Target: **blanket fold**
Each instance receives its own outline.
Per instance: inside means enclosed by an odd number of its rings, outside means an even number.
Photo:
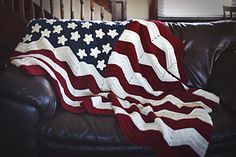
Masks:
[[[161,21],[150,21],[140,20],[109,22],[103,21],[56,20],[50,19],[32,20],[28,25],[26,35],[21,43],[18,44],[10,59],[11,63],[22,68],[28,73],[35,75],[49,75],[54,84],[62,106],[68,111],[80,113],[86,111],[92,114],[98,114],[111,115],[115,116],[122,131],[130,143],[140,145],[149,146],[156,152],[157,156],[179,157],[184,156],[192,157],[205,155],[213,129],[212,119],[209,115],[217,106],[219,99],[216,95],[200,89],[189,88],[185,85],[188,79],[183,62],[183,43],[175,36],[170,31]]]

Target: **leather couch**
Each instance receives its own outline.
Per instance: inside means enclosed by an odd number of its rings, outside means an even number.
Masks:
[[[87,113],[75,114],[63,110],[58,102],[54,88],[47,77],[37,76],[29,76],[16,67],[9,65],[0,73],[0,145],[1,153],[6,153],[6,156],[51,156],[64,156],[68,157],[73,156],[136,156],[155,156],[150,148],[132,145],[128,144],[121,132],[114,118],[110,116],[104,116],[100,115],[96,116]],[[236,157],[236,22],[232,21],[219,21],[215,22],[190,23],[178,22],[167,22],[166,24],[172,32],[178,36],[184,43],[184,63],[187,69],[190,80],[187,85],[205,89],[219,95],[220,99],[220,104],[216,112],[211,114],[214,126],[214,130],[209,147],[206,154],[207,157]]]

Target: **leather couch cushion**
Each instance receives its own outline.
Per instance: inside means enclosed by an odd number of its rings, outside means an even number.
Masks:
[[[222,56],[218,59],[213,68],[211,76],[209,82],[209,89],[219,95],[221,99],[221,103],[230,109],[232,113],[233,112],[236,113],[236,94],[235,96],[236,90],[236,41],[235,41]]]
[[[46,136],[52,138],[58,138],[62,140],[79,140],[80,142],[89,143],[106,143],[121,144],[126,143],[125,139],[119,129],[119,127],[114,117],[110,116],[98,115],[91,115],[88,113],[78,113],[78,114],[65,111],[59,111],[52,117],[48,120],[40,124],[40,131],[41,135]]]
[[[224,106],[220,105],[218,109],[218,110],[211,114],[212,120],[213,120],[214,130],[211,141],[212,144],[220,143],[224,143],[226,141],[235,141],[236,137],[236,125],[235,121],[236,115],[232,113],[230,113],[229,109],[225,108]]]
[[[40,118],[44,118],[44,119],[48,118],[55,112],[57,105],[57,97],[54,92],[53,86],[52,86],[47,78],[40,76],[31,76],[24,73],[18,68],[14,66],[10,66],[5,69],[5,70],[1,72],[0,83],[0,94],[6,99],[10,100],[14,99],[14,100],[30,106],[34,107],[38,110]]]
[[[218,109],[218,110],[211,114],[212,120],[213,120],[214,130],[208,150],[207,154],[216,154],[216,157],[218,156],[222,156],[227,157],[227,156],[231,157],[235,156],[236,150],[236,122],[235,124],[236,115],[232,113],[230,113],[229,109],[224,106],[220,105]]]
[[[122,134],[117,123],[115,118],[111,116],[97,115],[92,115],[88,113],[83,113],[77,114],[64,111],[60,110],[52,117],[49,120],[43,121],[39,124],[38,131],[40,134],[40,144],[42,151],[49,150],[55,150],[58,154],[69,152],[76,155],[76,153],[80,152],[80,154],[84,152],[86,156],[90,154],[98,154],[102,155],[102,153],[113,156],[116,155],[128,154],[132,155],[136,154],[137,156],[142,155],[152,154],[150,147],[145,147],[133,145],[128,144],[125,138]]]
[[[236,21],[230,23],[230,26],[228,21],[219,21],[217,22],[193,23],[170,23],[172,22],[167,23],[171,31],[179,37],[183,41],[184,45],[184,63],[187,69],[188,74],[190,79],[189,86],[195,86],[195,87],[207,89],[208,85],[208,81],[211,74],[214,63],[219,57],[219,56],[225,52],[225,51],[235,38],[236,34]]]
[[[51,118],[47,121],[41,122],[38,129],[41,137],[41,143],[42,147],[57,150],[61,147],[65,150],[62,151],[79,152],[84,152],[88,151],[97,152],[109,152],[122,153],[122,152],[134,154],[135,152],[138,154],[152,154],[150,148],[146,147],[136,146],[128,144],[128,143],[122,134],[116,121],[114,117],[110,116],[96,115],[91,115],[87,113],[75,114],[64,111],[59,111]],[[215,130],[214,131],[209,149],[209,151],[215,151],[214,147],[224,148],[224,144],[228,143],[231,147],[236,146],[235,140],[236,138],[236,124],[234,120],[236,117],[228,113],[227,109],[220,107],[212,116]],[[224,151],[222,148],[216,151]]]

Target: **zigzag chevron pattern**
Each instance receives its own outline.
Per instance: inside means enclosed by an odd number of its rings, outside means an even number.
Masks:
[[[61,105],[67,110],[73,112],[82,112],[87,111],[93,114],[97,114],[112,115],[116,117],[122,131],[130,143],[149,146],[156,152],[157,156],[179,157],[180,156],[204,156],[208,147],[209,141],[213,127],[212,119],[209,115],[217,106],[219,102],[219,98],[215,95],[201,89],[191,89],[186,86],[187,76],[182,62],[183,50],[182,42],[171,33],[161,21],[154,21],[134,20],[126,25],[125,29],[119,33],[108,23],[110,32],[96,28],[92,33],[92,28],[89,35],[86,29],[92,25],[98,25],[90,21],[57,21],[51,26],[47,21],[39,22],[40,26],[34,23],[29,25],[31,32],[26,35],[24,41],[31,40],[32,37],[47,25],[53,29],[58,29],[61,23],[61,30],[51,30],[53,37],[49,37],[41,36],[32,41],[19,43],[11,57],[11,63],[34,75],[48,74],[52,79],[59,97],[61,101]],[[108,47],[113,43],[106,43],[98,47],[87,48],[93,46],[93,42],[99,43],[102,36],[112,34],[108,39],[119,35],[119,37],[112,48]],[[75,37],[70,27],[65,26],[73,24],[75,27],[81,25],[76,31],[80,33]],[[105,54],[109,55],[107,63],[99,59]],[[75,44],[72,42],[80,42],[76,48],[66,44]],[[97,60],[91,64],[90,61],[91,57]],[[67,40],[71,37],[71,41]]]

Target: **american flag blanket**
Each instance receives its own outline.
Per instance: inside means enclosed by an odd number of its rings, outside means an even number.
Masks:
[[[213,129],[213,123],[209,115],[217,106],[219,102],[219,98],[215,95],[202,89],[189,88],[185,85],[188,79],[182,62],[183,54],[183,43],[160,21],[131,20],[122,22],[66,20],[43,19],[31,20],[28,25],[25,36],[15,49],[10,59],[11,63],[23,69],[27,72],[34,75],[49,75],[56,89],[60,101],[63,108],[69,111],[80,113],[85,111],[94,114],[113,115],[116,119],[124,135],[131,144],[149,146],[156,152],[157,156],[164,157],[187,157],[204,156],[206,152]]]

